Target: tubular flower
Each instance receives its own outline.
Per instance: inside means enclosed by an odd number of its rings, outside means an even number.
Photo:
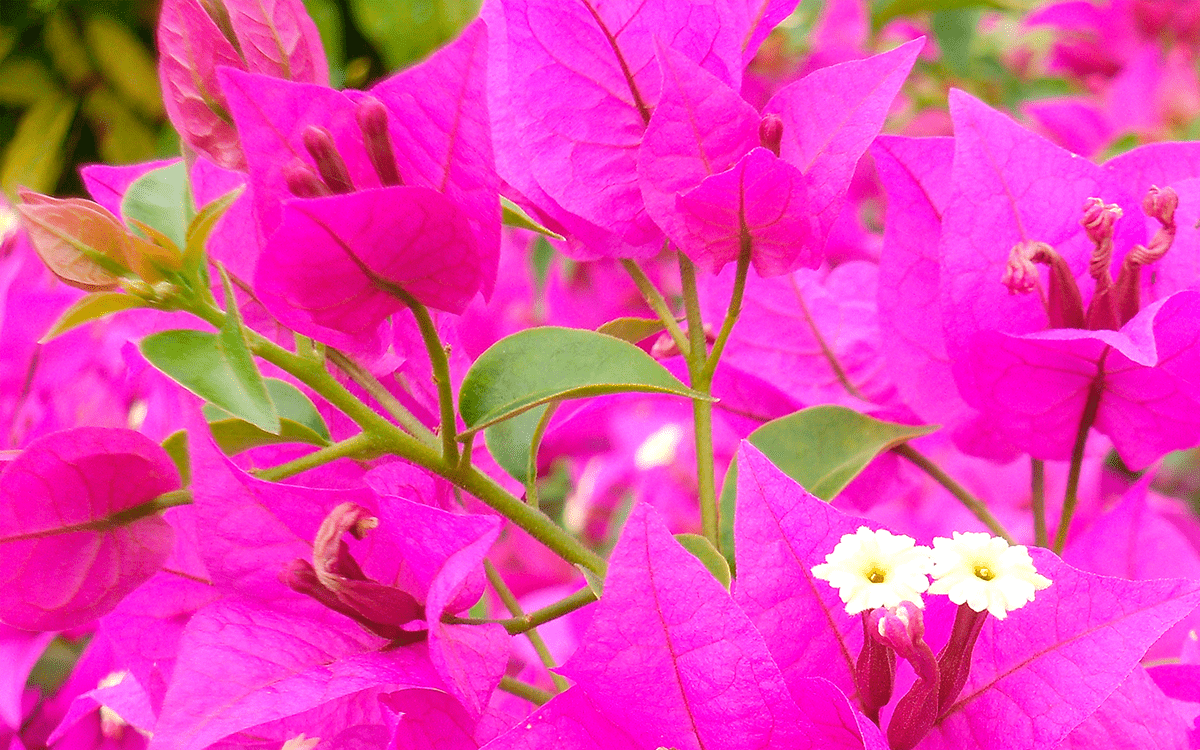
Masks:
[[[927,576],[931,569],[930,548],[915,545],[911,537],[893,534],[885,530],[872,530],[864,526],[852,534],[845,535],[825,559],[825,563],[814,566],[812,572],[815,577],[828,582],[838,591],[849,615],[880,607],[894,607],[907,600],[923,608],[920,594],[929,587]]]
[[[975,612],[987,611],[999,619],[1004,619],[1009,611],[1020,608],[1034,599],[1035,591],[1047,588],[1052,582],[1037,572],[1025,546],[1009,546],[1005,540],[980,532],[954,532],[952,539],[942,537],[933,539],[934,547],[931,554],[933,583],[928,590],[934,594],[947,594],[954,604],[966,604]]]

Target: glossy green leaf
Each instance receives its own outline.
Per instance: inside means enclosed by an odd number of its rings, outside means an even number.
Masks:
[[[16,45],[19,37],[19,33],[17,29],[9,26],[0,26],[0,61],[5,60]]]
[[[878,455],[912,439],[940,430],[939,425],[907,425],[879,420],[845,407],[830,405],[822,405],[808,408],[766,423],[752,432],[747,439],[781,470],[818,498],[830,501]],[[737,467],[736,460],[731,463],[722,487],[719,518],[721,546],[726,556],[732,560]]]
[[[330,433],[325,422],[310,399],[291,383],[275,378],[265,378],[264,383],[279,416],[281,428],[278,434],[269,433],[245,421],[235,417],[227,411],[214,404],[205,404],[203,410],[214,438],[224,453],[230,456],[261,445],[288,443],[305,443],[324,447],[331,443]]]
[[[84,35],[89,51],[106,79],[127,102],[144,115],[153,120],[159,120],[166,116],[154,57],[132,31],[114,19],[101,15],[93,15],[84,20]]]
[[[524,482],[528,458],[538,421],[548,404],[561,400],[625,392],[667,393],[694,398],[710,398],[688,388],[647,354],[626,341],[592,331],[554,327],[540,327],[519,332],[497,342],[476,360],[462,382],[459,398],[459,410],[468,428],[462,436],[487,428],[486,439],[489,451],[501,466],[514,477]]]
[[[516,204],[506,198],[501,197],[502,211],[502,223],[507,226],[525,229],[559,240],[564,240],[565,238],[536,222]]]
[[[187,431],[181,429],[169,435],[162,441],[161,445],[171,458],[180,474],[182,487],[188,487],[191,481],[190,466],[190,457]]]
[[[187,228],[183,263],[185,270],[193,270],[199,267],[203,261],[205,245],[215,226],[232,204],[244,192],[244,187],[241,186],[205,205],[190,222]]]
[[[389,71],[405,67],[423,58],[452,39],[477,15],[482,0],[349,0],[349,6],[357,27],[380,51]]]
[[[497,342],[478,358],[465,376],[460,390],[459,409],[469,429],[463,435],[475,432],[553,401],[623,392],[669,393],[692,398],[712,399],[685,386],[660,364],[640,349],[625,341],[593,331],[547,326],[520,331]]]
[[[229,418],[209,422],[213,438],[224,454],[232,456],[247,450],[265,445],[291,443],[304,443],[319,446],[329,445],[329,441],[325,440],[306,426],[288,419],[281,418],[279,434],[271,434],[241,419]]]
[[[139,348],[149,362],[188,390],[234,415],[251,423],[268,432],[277,434],[281,428],[278,415],[256,370],[252,373],[245,372],[245,362],[234,364],[230,359],[221,339],[217,334],[190,330],[172,330],[151,335],[142,340]]]
[[[618,338],[633,344],[636,344],[651,336],[661,333],[665,330],[665,326],[660,320],[653,318],[622,317],[608,322],[597,328],[600,333]]]
[[[137,220],[153,228],[169,239],[178,248],[186,247],[187,229],[190,222],[190,190],[186,166],[182,161],[174,164],[147,172],[130,185],[121,201],[121,214],[127,220]]]
[[[708,539],[702,535],[692,534],[676,534],[675,539],[690,553],[702,562],[713,575],[727,590],[730,586],[731,580],[731,572],[729,564]]]
[[[327,444],[331,439],[330,432],[324,420],[309,397],[291,383],[275,378],[264,378],[266,388],[280,416],[305,427]]]
[[[0,157],[0,187],[12,202],[16,202],[16,190],[19,185],[40,193],[52,192],[63,170],[63,145],[73,123],[78,103],[74,97],[50,94],[27,109],[18,122],[15,133]]]
[[[96,292],[81,298],[65,311],[38,343],[43,344],[60,335],[79,326],[120,311],[146,306],[142,299],[134,295],[117,292]]]

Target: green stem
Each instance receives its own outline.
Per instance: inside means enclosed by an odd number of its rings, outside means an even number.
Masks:
[[[562,402],[558,401],[548,404],[537,424],[532,440],[526,468],[526,503],[535,508],[539,508],[539,491],[537,485],[537,460],[541,442],[554,414]]]
[[[969,491],[947,474],[934,462],[905,443],[895,447],[892,451],[902,456],[924,471],[953,495],[997,536],[1001,537],[1011,545],[1015,545],[1016,541],[1003,526],[990,512],[984,503],[973,495]]]
[[[487,578],[502,602],[514,618],[521,618],[525,615],[518,601],[491,562],[485,559],[484,564]],[[530,628],[525,634],[538,655],[541,661],[548,671],[553,670],[557,665],[545,642],[535,628]],[[565,691],[569,686],[564,677],[550,671],[551,678],[559,692]]]
[[[348,416],[375,440],[378,450],[403,457],[445,478],[473,495],[511,521],[568,562],[581,565],[603,575],[607,568],[606,562],[547,516],[508,492],[494,480],[471,466],[461,467],[455,462],[446,461],[444,453],[417,440],[354,396],[321,365],[290,352],[248,328],[246,333],[251,352],[291,374]],[[199,304],[188,309],[215,327],[221,328],[225,313],[215,306]]]
[[[690,351],[690,346],[687,339],[665,299],[638,265],[633,260],[623,259],[621,263],[632,279],[647,303],[659,318],[666,328],[680,352],[686,357]]]
[[[716,494],[712,434],[712,402],[708,400],[692,399],[695,446],[696,450],[698,499],[701,516],[702,534],[720,551],[719,514]],[[691,351],[686,357],[690,379],[690,384],[693,389],[706,395],[710,395],[712,373],[707,366],[708,362],[707,342],[702,320],[694,264],[682,253],[678,253],[683,297],[687,318]]]
[[[454,624],[477,624],[494,623],[503,625],[510,635],[518,635],[547,622],[557,619],[596,601],[597,597],[590,588],[586,587],[563,599],[529,614],[504,620],[494,620],[474,618],[463,618],[451,616],[443,617],[443,621]]]
[[[501,679],[498,688],[537,705],[541,705],[553,698],[554,694],[530,684],[504,674]]]
[[[328,358],[354,382],[362,388],[391,416],[412,435],[429,444],[435,444],[437,440],[436,436],[396,399],[377,378],[364,368],[341,352],[334,349],[328,349]]]
[[[359,459],[376,457],[379,453],[374,445],[374,441],[368,433],[364,432],[279,465],[251,472],[255,477],[272,482],[278,482],[309,470],[332,462],[341,458],[350,458]]]
[[[1037,459],[1031,459],[1031,501],[1033,517],[1035,538],[1035,544],[1040,547],[1048,547],[1049,543],[1046,520],[1045,505],[1045,466],[1044,461]]]
[[[432,367],[434,380],[437,384],[440,410],[442,447],[445,461],[450,464],[455,464],[458,459],[458,447],[456,435],[457,419],[454,403],[453,390],[447,354],[428,309],[415,298],[400,288],[388,290],[406,304],[415,316],[420,332],[425,343]]]
[[[1098,373],[1090,385],[1087,400],[1082,411],[1072,453],[1066,489],[1060,519],[1052,550],[1057,554],[1061,554],[1065,545],[1071,522],[1076,508],[1078,497],[1078,489],[1087,439],[1091,428],[1095,421],[1099,405],[1104,389],[1104,373],[1103,369],[1108,350],[1106,349],[1098,364]]]
[[[737,262],[737,266],[731,298],[724,320],[704,367],[703,376],[710,382],[734,326],[740,317],[745,288],[751,257],[750,247],[748,241],[743,247]]]

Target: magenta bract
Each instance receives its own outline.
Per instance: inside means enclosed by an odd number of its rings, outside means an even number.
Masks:
[[[130,430],[78,428],[36,439],[0,473],[0,580],[0,620],[17,627],[32,630],[57,630],[84,624],[110,611],[121,599],[155,573],[171,551],[174,536],[171,528],[158,514],[148,513],[131,521],[119,515],[180,487],[178,473],[167,452],[146,437]]]

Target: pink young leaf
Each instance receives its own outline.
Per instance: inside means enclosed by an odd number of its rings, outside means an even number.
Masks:
[[[217,66],[244,69],[244,63],[236,50],[197,0],[163,0],[157,35],[159,55],[159,76],[168,117],[185,143],[220,166],[230,169],[245,169],[246,161],[217,78]]]
[[[855,693],[854,666],[862,645],[862,625],[859,618],[848,616],[836,590],[812,576],[811,567],[822,562],[845,534],[852,534],[860,527],[877,528],[878,524],[843,514],[813,496],[774,466],[759,450],[743,440],[738,455],[738,488],[735,525],[735,547],[738,577],[735,599],[758,629],[792,689],[807,677],[824,677],[848,695]]]
[[[217,602],[196,613],[185,629],[172,682],[165,699],[151,746],[155,750],[200,750],[227,736],[267,722],[278,721],[364,691],[378,692],[408,687],[436,687],[441,685],[422,644],[385,651],[379,649],[386,643],[332,612],[317,618],[262,609],[245,602]]]
[[[474,739],[475,719],[468,715],[459,702],[445,692],[427,689],[409,689],[381,696],[380,700],[385,707],[397,715],[397,724],[389,745],[396,750],[475,750],[480,746]]]
[[[1053,747],[1100,706],[1136,666],[1148,647],[1168,628],[1200,604],[1200,582],[1168,579],[1134,582],[1085,573],[1068,566],[1047,550],[1030,549],[1037,571],[1053,582],[1031,603],[1013,612],[1003,622],[991,618],[985,623],[975,649],[970,675],[959,697],[940,717],[936,728],[920,747],[973,750],[993,747],[990,737],[1004,737],[1011,747]]]
[[[381,82],[370,91],[389,108],[388,123],[398,169],[406,184],[429,187],[440,192],[465,211],[483,261],[484,293],[489,297],[494,286],[499,260],[500,224],[499,179],[495,172],[489,115],[486,102],[488,31],[481,20],[469,25],[459,38],[420,64]]]
[[[657,515],[645,503],[634,508],[610,560],[604,595],[582,645],[560,671],[577,682],[602,713],[646,747],[670,746],[681,750],[863,747],[855,732],[839,724],[836,732],[824,729],[828,715],[837,712],[834,702],[820,700],[816,691],[791,695],[758,632],[711,574],[673,539]]]
[[[562,750],[642,750],[645,746],[634,741],[629,734],[605,717],[583,690],[577,685],[556,696],[520,723],[484,746],[485,750],[542,750],[547,747]]]
[[[658,60],[663,76],[663,93],[647,128],[637,155],[641,191],[649,214],[667,234],[679,243],[685,235],[685,224],[676,207],[676,196],[694,188],[710,175],[726,171],[759,143],[759,115],[737,92],[679,52],[659,45]]]
[[[407,293],[425,305],[460,314],[481,287],[484,273],[479,253],[463,212],[435,190],[418,187],[390,187],[308,200],[295,200],[285,205],[282,222],[264,247],[256,270],[255,288],[268,311],[294,330],[339,347],[372,337],[386,317],[407,307],[400,296]]]
[[[25,222],[30,241],[41,259],[54,275],[71,286],[88,291],[103,291],[116,289],[118,275],[129,268],[128,250],[130,242],[125,229],[115,216],[95,203],[77,198],[59,199],[24,191],[21,198],[26,202],[16,208]]]
[[[317,27],[308,14],[302,0],[225,0],[225,5],[245,63],[246,70],[289,80],[325,86],[329,84],[328,67]]]
[[[749,249],[755,270],[763,277],[779,275],[803,266],[816,267],[822,258],[814,252],[818,230],[808,208],[805,179],[799,170],[760,146],[752,150],[730,169],[705,179],[699,186],[677,198],[676,208],[681,215],[683,229],[677,241],[681,250],[699,266],[715,273],[728,263],[736,260],[743,248]]]
[[[160,446],[138,433],[124,429],[78,428],[35,439],[0,475],[0,620],[28,630],[58,630],[84,624],[106,613],[157,571],[172,549],[172,528],[148,506],[157,497],[180,487],[179,476],[169,456]]]
[[[1071,732],[1057,750],[1144,750],[1148,748],[1158,748],[1162,750],[1184,750],[1194,746],[1189,741],[1189,724],[1160,688],[1153,681],[1145,668],[1138,665],[1101,706]]]
[[[881,129],[893,100],[924,44],[924,40],[914,40],[883,54],[819,69],[778,92],[764,108],[763,114],[778,114],[783,120],[781,157],[795,166],[804,174],[809,190],[809,211],[816,216],[821,230],[821,244],[838,215],[857,162]],[[820,245],[809,252],[820,253]]]

